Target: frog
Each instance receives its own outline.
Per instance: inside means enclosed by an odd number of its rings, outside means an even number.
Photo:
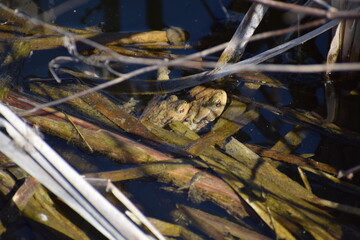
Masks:
[[[163,127],[172,122],[176,121],[181,122],[190,129],[196,132],[201,132],[208,128],[210,122],[214,121],[218,117],[219,117],[224,110],[227,100],[227,95],[224,90],[205,87],[203,86],[196,86],[190,90],[188,96],[189,100],[188,101],[180,99],[175,95],[171,95],[167,97],[157,95],[148,105],[140,117],[141,122],[149,122],[159,127]]]
[[[164,96],[160,95],[156,95],[150,102],[146,107],[140,117],[140,121],[143,123],[151,123],[159,127],[163,127],[171,122],[176,121],[182,122],[186,117],[190,107],[189,103],[185,100],[179,99],[176,95]]]
[[[227,100],[227,95],[225,91],[220,89],[216,89],[199,85],[191,89],[188,94],[188,101],[179,98],[175,95],[167,95],[159,94],[155,95],[146,107],[140,117],[140,121],[145,124],[150,123],[159,127],[163,127],[172,122],[181,122],[190,129],[196,132],[200,132],[208,128],[211,122],[221,115],[224,110]],[[161,66],[158,70],[157,81],[165,81],[169,80],[169,76],[170,70],[165,66]]]
[[[190,106],[185,118],[182,122],[185,125],[190,129],[196,132],[202,132],[208,130],[210,123],[220,116],[224,110],[227,102],[227,95],[224,90],[211,88],[199,85],[191,89],[189,92],[190,97],[193,99],[189,104]]]

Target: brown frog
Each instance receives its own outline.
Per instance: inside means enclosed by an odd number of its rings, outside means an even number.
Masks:
[[[180,100],[176,95],[171,95],[167,97],[164,97],[160,95],[156,95],[150,102],[140,117],[141,122],[150,122],[155,125],[162,127],[174,121],[178,121],[182,122],[186,117],[190,107],[188,102],[184,100]]]
[[[227,95],[225,91],[218,89],[209,88],[202,86],[197,86],[190,90],[189,94],[194,100],[190,102],[190,107],[188,112],[183,122],[187,127],[196,132],[199,132],[205,130],[209,124],[211,122],[221,115],[224,110],[227,100]]]
[[[227,98],[226,92],[222,90],[203,87],[204,86],[197,86],[190,90],[189,94],[191,98],[189,102],[178,99],[178,97],[174,95],[165,98],[159,95],[154,98],[146,108],[140,118],[143,121],[150,122],[155,125],[162,127],[172,122],[177,121],[182,122],[192,130],[198,132],[206,128],[210,122],[214,120],[219,116],[220,116],[224,109],[226,104]]]

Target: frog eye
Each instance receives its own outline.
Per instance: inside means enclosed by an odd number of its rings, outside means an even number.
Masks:
[[[179,113],[184,113],[185,111],[185,106],[181,105],[180,107],[179,105],[178,112]]]
[[[186,102],[182,104],[177,107],[177,112],[180,114],[184,113],[186,111],[187,107],[187,103]]]
[[[222,105],[221,99],[213,97],[210,102],[212,103],[209,105],[214,106],[217,108],[221,107]]]
[[[215,101],[216,107],[221,107],[222,105],[220,98],[218,101],[217,99],[216,103]]]

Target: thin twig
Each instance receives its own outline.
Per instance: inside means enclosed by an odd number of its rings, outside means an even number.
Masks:
[[[276,8],[290,11],[309,15],[319,17],[330,19],[355,19],[360,18],[360,13],[358,10],[346,11],[339,11],[341,10],[334,11],[332,7],[330,10],[324,10],[316,8],[310,7],[306,7],[293,4],[276,1],[270,0],[250,0],[250,1],[259,3],[272,7]]]
[[[81,132],[79,128],[77,126],[67,114],[64,114],[66,119],[68,120],[75,129],[77,133],[78,133],[80,137],[84,142],[87,147],[92,154],[94,151],[93,149],[84,136]]]
[[[346,170],[340,170],[337,176],[339,178],[344,178],[344,177],[348,179],[352,179],[355,173],[360,172],[360,165],[356,166],[345,171]]]

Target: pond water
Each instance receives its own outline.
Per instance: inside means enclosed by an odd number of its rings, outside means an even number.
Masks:
[[[180,54],[188,54],[224,42],[229,41],[239,22],[250,5],[246,2],[234,0],[207,1],[193,0],[169,1],[151,0],[89,0],[77,5],[78,1],[65,2],[61,0],[43,1],[23,1],[19,0],[11,4],[30,4],[33,8],[29,15],[48,13],[49,21],[59,26],[83,29],[90,28],[108,32],[119,32],[159,30],[172,26],[181,27],[189,33],[188,44],[195,48],[176,52]],[[259,145],[270,147],[298,124],[302,124],[307,129],[306,136],[294,152],[300,154],[314,154],[314,159],[331,165],[340,169],[346,169],[359,164],[360,143],[344,136],[328,134],[317,127],[286,116],[279,115],[262,108],[260,119],[247,125],[235,135],[238,140]],[[227,93],[248,98],[255,102],[273,106],[280,109],[289,108],[296,109],[302,112],[312,111],[326,118],[327,109],[324,84],[325,78],[323,74],[271,74],[272,77],[282,82],[282,87],[263,86],[257,91],[249,90],[239,77],[222,85]],[[130,181],[122,183],[121,187],[132,195],[131,199],[149,216],[171,221],[167,213],[172,209],[176,208],[176,204],[183,203],[195,207],[200,206],[191,202],[185,194],[180,195],[161,190],[168,185],[155,183],[150,180],[145,182],[137,181]],[[335,122],[340,125],[356,132],[360,131],[360,100],[357,92],[360,87],[356,81],[341,81],[344,76],[336,73],[334,78],[341,79],[335,85],[339,99]],[[273,63],[300,64],[321,63],[325,62],[331,34],[326,33],[303,45],[269,61]],[[93,156],[69,145],[64,141],[51,136],[45,136],[49,143],[62,153],[69,152],[69,156],[79,156],[70,161],[81,172],[103,171],[123,168],[124,166],[101,156]],[[51,77],[48,70],[48,62],[57,56],[69,54],[64,49],[37,51],[25,62],[21,75],[24,81],[33,78],[46,78]],[[270,11],[257,31],[261,32],[285,27],[283,11]],[[271,38],[250,44],[245,52],[244,59],[282,43],[283,38]],[[231,218],[224,210],[210,203],[201,203],[200,208],[219,216]],[[274,237],[267,228],[256,226],[270,237]],[[315,189],[316,193],[329,197],[323,188]],[[208,58],[215,60],[220,55],[216,53]],[[63,4],[70,4],[63,8],[55,8]],[[336,202],[341,196],[331,196]],[[285,169],[291,173],[294,169]],[[349,197],[349,203],[355,200]],[[248,224],[255,224],[250,220]],[[353,181],[359,181],[358,177]]]

